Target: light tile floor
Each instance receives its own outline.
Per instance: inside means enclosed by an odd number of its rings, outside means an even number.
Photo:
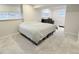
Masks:
[[[30,54],[39,54],[37,53],[42,54],[43,53],[44,54],[48,54],[49,52],[49,54],[53,53],[57,54],[70,53],[79,53],[79,41],[77,36],[70,35],[66,34],[68,35],[64,34],[64,28],[60,28],[57,30],[56,31],[54,34],[54,35],[51,36],[38,46],[36,46],[29,41],[24,37],[17,33],[18,34],[11,35],[1,38],[0,39],[0,53],[3,54],[21,54],[25,53]]]

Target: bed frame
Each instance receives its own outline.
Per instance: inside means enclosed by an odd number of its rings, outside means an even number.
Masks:
[[[43,40],[38,41],[38,43],[37,43],[31,39],[20,32],[20,34],[26,38],[35,45],[38,46],[39,45],[45,40],[52,35],[55,31],[52,31],[52,32],[47,35],[47,36],[42,39]]]

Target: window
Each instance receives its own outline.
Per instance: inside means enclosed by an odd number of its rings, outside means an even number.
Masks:
[[[63,9],[59,11],[59,16],[61,16],[61,17],[65,16],[65,10]]]
[[[0,20],[9,20],[18,19],[22,19],[21,6],[19,5],[10,5],[12,6],[8,5],[7,6],[5,5],[0,5],[0,8],[3,8],[3,10],[0,10]],[[6,11],[5,9],[6,7]],[[11,8],[12,8],[12,9],[11,10]],[[8,10],[7,11],[7,9],[8,9]]]
[[[21,13],[17,12],[0,12],[0,20],[4,20],[11,19],[18,19],[22,18],[21,15]]]
[[[43,9],[42,12],[41,18],[42,16],[42,18],[46,18],[51,17],[51,13],[50,9]]]

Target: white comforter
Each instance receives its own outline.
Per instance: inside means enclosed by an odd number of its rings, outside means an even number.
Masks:
[[[47,34],[51,33],[51,32],[56,30],[56,26],[52,24],[44,23],[42,23],[38,22],[40,23],[36,22],[31,22],[29,23],[24,23],[20,24],[19,29],[20,32],[28,37],[37,43],[38,43],[38,41],[44,38]]]

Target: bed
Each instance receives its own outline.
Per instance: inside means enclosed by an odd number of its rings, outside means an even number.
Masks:
[[[33,43],[36,45],[38,45],[52,34],[56,29],[56,25],[52,24],[45,23],[37,22],[29,22],[25,23],[26,22],[22,23],[19,25],[19,30],[20,34],[27,38]]]

